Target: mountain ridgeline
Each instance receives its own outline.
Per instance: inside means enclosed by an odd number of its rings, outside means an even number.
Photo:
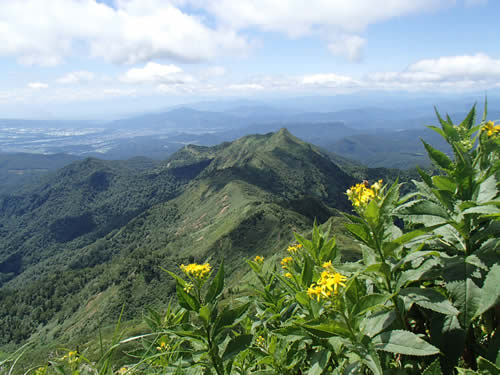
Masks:
[[[139,158],[123,161],[104,161],[91,158],[73,163],[50,175],[38,184],[27,187],[17,194],[0,196],[0,345],[16,345],[30,339],[44,345],[60,342],[69,343],[116,321],[124,304],[124,320],[140,318],[145,306],[161,306],[167,302],[176,284],[161,268],[175,270],[183,263],[224,260],[231,279],[236,280],[245,275],[244,260],[258,255],[271,257],[280,252],[293,240],[293,232],[307,231],[315,219],[321,223],[349,208],[344,191],[357,180],[332,162],[331,158],[317,148],[293,136],[284,128],[275,133],[248,136],[212,147],[188,145],[161,163]]]

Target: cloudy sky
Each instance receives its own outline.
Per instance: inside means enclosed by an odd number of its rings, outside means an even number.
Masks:
[[[17,114],[47,108],[53,113],[79,103],[105,102],[111,108],[138,103],[155,105],[187,102],[195,98],[248,97],[291,95],[330,95],[361,92],[468,92],[500,88],[500,25],[500,2],[494,0],[170,0],[0,0],[0,109],[7,117],[10,109]]]

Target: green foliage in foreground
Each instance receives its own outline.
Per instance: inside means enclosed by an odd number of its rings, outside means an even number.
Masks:
[[[453,151],[453,158],[424,143],[430,158],[443,173],[432,177],[421,171],[422,182],[415,182],[417,192],[401,197],[399,183],[383,186],[381,182],[357,184],[346,192],[358,215],[346,215],[350,222],[345,227],[360,244],[364,256],[357,262],[342,262],[335,239],[315,225],[309,238],[296,234],[296,244],[290,246],[281,266],[265,262],[259,255],[248,262],[255,275],[255,286],[246,296],[224,296],[224,265],[220,264],[215,275],[208,263],[181,266],[183,276],[167,271],[175,281],[178,304],[169,304],[164,315],[152,310],[146,320],[150,328],[148,333],[119,340],[119,328],[109,347],[102,347],[99,359],[87,359],[86,354],[75,350],[27,371],[32,374],[281,374],[426,374],[470,374],[493,375],[500,373],[500,287],[500,201],[499,192],[500,170],[500,127],[484,120],[474,127],[475,107],[464,120],[459,126],[438,116],[441,127],[431,127],[449,143]],[[19,352],[1,361],[0,366],[6,374],[15,368]]]

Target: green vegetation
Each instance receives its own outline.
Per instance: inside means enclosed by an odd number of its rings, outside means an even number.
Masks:
[[[81,249],[66,269],[51,280],[55,294],[63,285],[87,292],[86,307],[75,306],[71,313],[64,298],[58,311],[59,325],[49,319],[44,329],[71,329],[76,336],[53,334],[67,340],[66,349],[45,357],[26,371],[35,374],[243,374],[470,374],[491,375],[500,373],[499,304],[500,246],[500,126],[484,119],[475,127],[475,106],[458,126],[438,115],[441,127],[430,127],[447,141],[454,156],[447,155],[424,142],[424,148],[440,173],[433,176],[419,169],[420,181],[412,181],[416,189],[402,197],[400,181],[384,185],[382,181],[355,183],[352,178],[329,161],[320,151],[291,136],[285,129],[272,135],[246,137],[216,149],[189,147],[155,170],[176,179],[183,175],[187,182],[181,193],[146,210],[119,229],[109,233],[98,244],[120,249],[109,259],[93,265],[92,261],[100,252],[94,243]],[[348,198],[353,211],[330,219],[322,228],[314,223],[312,233],[306,236],[295,234],[295,240],[285,233],[302,232],[312,224],[311,204],[323,215],[335,213],[334,207],[348,211]],[[33,347],[25,347],[0,359],[0,369],[15,370],[25,351],[36,353]],[[120,317],[114,332],[102,334],[97,322],[109,321],[113,314]],[[149,302],[144,324],[122,324],[136,315],[143,304]],[[155,305],[151,286],[165,297],[175,291],[176,302],[170,300],[165,311],[158,308],[165,300],[158,297]],[[35,327],[28,327],[34,347],[43,336]],[[238,265],[245,257],[253,273],[247,276]],[[22,273],[1,289],[5,296],[20,277]],[[344,196],[341,181],[352,186]],[[344,232],[331,225],[344,221]],[[348,256],[347,250],[359,250],[358,256]],[[2,317],[4,323],[13,317],[7,313]],[[357,245],[344,236],[347,231]],[[190,164],[197,172],[184,169]],[[241,280],[250,281],[250,289]]]

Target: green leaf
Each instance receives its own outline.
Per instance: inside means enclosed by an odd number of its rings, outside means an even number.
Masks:
[[[227,346],[225,351],[222,357],[222,360],[225,361],[229,360],[235,357],[239,353],[249,347],[253,339],[253,335],[247,334],[249,335],[240,335],[235,337],[231,340]]]
[[[394,311],[381,311],[383,312],[378,312],[371,315],[362,321],[360,325],[360,330],[365,334],[370,337],[374,336],[386,329],[394,322],[397,317],[397,313]]]
[[[206,322],[204,323],[208,323],[210,319],[211,311],[210,307],[208,305],[204,305],[200,308],[199,312],[199,316]]]
[[[459,312],[447,298],[440,293],[432,289],[409,287],[400,291],[399,295],[404,297],[406,307],[408,312],[411,307],[411,305],[416,304],[424,308],[447,315],[458,315]]]
[[[493,215],[497,215],[500,214],[500,209],[498,208],[493,205],[481,205],[483,206],[479,206],[468,208],[461,212],[465,215],[470,214]]]
[[[423,170],[420,167],[416,166],[417,172],[418,172],[422,179],[429,188],[433,186],[432,178]]]
[[[378,307],[381,307],[391,296],[387,294],[378,294],[374,293],[361,297],[359,300],[354,306],[352,310],[352,315],[361,315]]]
[[[494,306],[498,305],[500,302],[500,264],[496,264],[491,267],[489,272],[486,277],[483,287],[481,289],[481,293],[479,301],[479,307],[474,315],[473,319],[479,316]]]
[[[211,303],[220,295],[223,290],[224,286],[224,262],[222,261],[218,271],[215,277],[209,287],[206,296],[206,301],[207,303]]]
[[[327,350],[323,350],[318,352],[314,353],[311,359],[311,366],[308,372],[307,371],[307,375],[321,375],[327,366],[329,360],[331,355],[331,352]]]
[[[457,187],[455,182],[450,178],[445,176],[433,176],[432,179],[434,186],[441,190],[450,191],[448,192],[454,193]]]
[[[477,361],[478,366],[478,370],[480,371],[482,375],[496,375],[500,374],[500,368],[498,367],[493,363],[482,357],[479,357]]]
[[[460,311],[459,320],[463,328],[467,330],[476,312],[478,311],[481,298],[481,290],[470,277],[465,280],[461,280],[449,282],[446,283],[446,287],[452,298],[455,306]]]
[[[477,197],[477,202],[481,204],[481,203],[485,203],[491,201],[496,197],[498,193],[497,184],[497,180],[494,174],[485,180],[479,185],[479,189]]]
[[[364,217],[368,223],[369,223],[372,228],[376,228],[378,226],[380,217],[380,209],[376,200],[371,200],[366,207],[365,211],[364,212]]]
[[[438,358],[433,362],[426,368],[422,374],[423,375],[442,375],[439,358]]]
[[[438,166],[443,169],[449,171],[453,169],[453,163],[446,154],[434,148],[427,143],[423,140],[421,140],[424,145],[426,149],[430,159]]]
[[[323,338],[327,338],[336,336],[349,337],[349,331],[345,324],[331,320],[327,320],[322,322],[311,322],[307,324],[303,324],[302,327],[314,335]]]
[[[430,125],[426,127],[434,131],[439,134],[444,138],[446,138],[446,134],[445,133],[441,128],[431,125]]]
[[[186,286],[186,281],[185,281],[180,277],[172,272],[161,267],[160,268],[165,272],[166,272],[173,278],[177,281],[177,283],[184,287]]]
[[[220,334],[224,329],[228,328],[232,328],[244,315],[248,310],[249,302],[238,307],[232,308],[226,306],[220,314],[218,315],[214,325],[213,326],[213,336]]]
[[[466,117],[459,126],[462,127],[463,127],[468,130],[471,129],[474,124],[475,120],[476,112],[476,105],[475,103]]]
[[[312,259],[308,256],[304,256],[303,268],[301,273],[301,277],[302,285],[306,285],[309,286],[312,282],[313,275],[314,269],[314,263]]]
[[[345,224],[346,229],[356,238],[366,244],[369,245],[371,241],[371,237],[369,229],[367,228],[365,224],[361,224],[347,223],[349,224]]]
[[[194,311],[198,312],[200,307],[200,305],[197,299],[192,296],[185,291],[183,286],[179,283],[177,283],[176,286],[176,292],[178,300],[180,306],[190,311]]]
[[[392,331],[384,332],[373,338],[373,342],[378,350],[401,354],[416,356],[424,356],[437,354],[439,353],[439,349],[430,344],[412,332],[403,330],[394,330]]]

